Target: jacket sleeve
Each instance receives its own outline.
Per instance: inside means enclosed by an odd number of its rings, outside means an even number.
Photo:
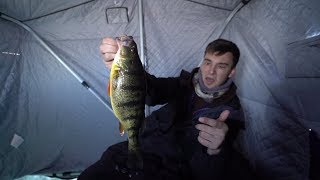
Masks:
[[[180,89],[180,81],[178,77],[158,78],[153,75],[146,73],[146,80],[147,86],[146,84],[147,91],[146,100],[146,104],[152,106],[162,104],[164,104],[176,98],[179,93]]]

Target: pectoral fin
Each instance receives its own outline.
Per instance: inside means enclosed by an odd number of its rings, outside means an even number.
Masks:
[[[111,69],[110,79],[109,80],[107,89],[109,97],[111,96],[111,88],[116,89],[117,89],[117,84],[119,76],[119,69],[116,65],[115,67]]]
[[[120,121],[119,123],[119,131],[121,136],[125,135],[124,134],[124,127],[121,123]]]
[[[109,81],[107,89],[109,97],[110,97],[111,92],[110,87],[111,89],[110,85],[110,81]]]

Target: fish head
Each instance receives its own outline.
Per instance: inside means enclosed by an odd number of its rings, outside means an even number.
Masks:
[[[129,36],[123,35],[121,36],[116,38],[116,39],[119,49],[117,53],[122,62],[124,60],[128,61],[133,60],[138,56],[137,46],[132,36]]]
[[[143,68],[138,54],[137,45],[133,39],[133,37],[131,36],[122,35],[124,36],[116,37],[116,40],[119,48],[114,59],[113,67],[114,66],[115,68],[113,69],[120,69],[124,71],[134,71],[134,70]]]

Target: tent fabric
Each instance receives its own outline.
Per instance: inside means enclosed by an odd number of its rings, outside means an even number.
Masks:
[[[1,12],[9,15],[21,21],[26,21],[44,16],[50,14],[61,11],[78,6],[82,5],[86,3],[89,3],[93,0],[70,0],[66,2],[64,1],[58,0],[52,1],[44,0],[46,1],[38,0],[14,0],[10,1],[4,1],[0,2],[1,8]]]
[[[318,63],[320,28],[320,2],[316,0],[287,0],[283,1],[273,0],[266,1],[250,0],[233,18],[225,29],[221,37],[235,42],[239,46],[241,53],[235,80],[241,102],[244,107],[247,127],[238,140],[238,149],[245,154],[258,174],[263,178],[282,179],[308,179],[310,165],[309,128],[319,137],[320,132],[319,107],[320,97],[317,93],[320,89],[319,76],[320,72]],[[76,171],[81,171],[97,160],[110,145],[127,139],[119,136],[117,120],[111,112],[89,92],[27,31],[16,24],[0,18],[0,179],[11,179],[30,174]],[[140,40],[138,10],[138,0],[73,0],[68,2],[56,0],[45,1],[15,0],[2,0],[0,4],[0,12],[23,22],[36,32],[65,62],[105,99],[109,101],[106,91],[109,75],[109,71],[105,68],[99,53],[99,46],[103,37],[109,36],[114,37],[123,34],[132,35],[138,45]],[[182,69],[191,70],[201,62],[205,46],[219,36],[218,32],[222,29],[225,21],[233,10],[241,1],[220,0],[216,1],[194,0],[159,1],[155,0],[143,1],[146,70],[159,77],[177,76]],[[20,136],[24,141],[17,147],[12,146],[14,134]]]

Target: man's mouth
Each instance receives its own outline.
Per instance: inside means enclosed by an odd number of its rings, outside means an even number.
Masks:
[[[215,82],[215,79],[210,77],[206,77],[205,80],[207,83],[207,84],[211,84]]]

